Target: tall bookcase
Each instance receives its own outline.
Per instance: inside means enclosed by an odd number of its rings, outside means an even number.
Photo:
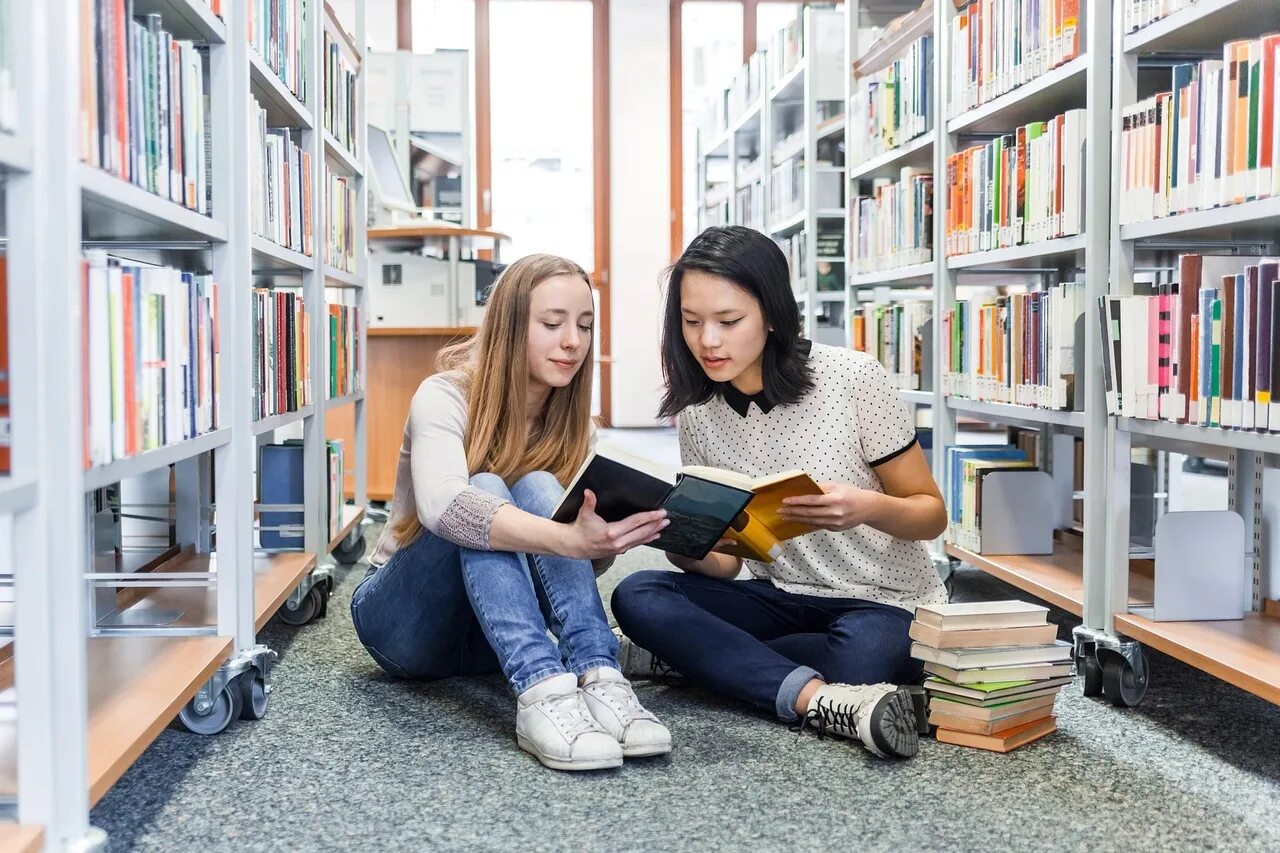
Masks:
[[[355,405],[357,497],[364,498],[363,393],[359,390],[329,400],[329,302],[363,307],[364,253],[363,132],[358,124],[353,152],[325,129],[325,32],[331,33],[356,70],[364,37],[364,3],[358,2],[353,41],[323,2],[307,2],[304,101],[297,98],[248,42],[250,2],[223,2],[217,16],[207,0],[133,0],[134,14],[159,13],[164,30],[200,46],[208,111],[210,212],[205,216],[82,161],[82,64],[91,61],[78,50],[93,6],[84,0],[17,3],[13,1],[19,132],[0,136],[10,276],[10,352],[27,356],[12,365],[14,472],[0,482],[0,510],[11,517],[12,549],[2,569],[13,572],[16,599],[12,668],[0,668],[0,688],[17,712],[0,720],[0,773],[21,825],[41,828],[50,849],[98,849],[105,839],[88,825],[88,811],[176,715],[194,731],[210,733],[266,712],[274,652],[257,643],[256,632],[282,607],[293,613],[328,589],[324,567],[332,550],[352,551],[359,537],[361,510],[348,508],[336,536],[327,528],[325,409]],[[217,286],[218,411],[216,429],[86,469],[83,275],[80,258],[87,245],[142,263],[210,273]],[[173,467],[171,521],[177,537],[177,553],[137,571],[103,571],[93,563],[91,502],[95,490]],[[251,97],[267,110],[269,126],[291,128],[310,161],[312,254],[296,253],[251,232],[252,142],[256,137]],[[252,391],[255,387],[253,289],[282,288],[300,294],[308,312],[309,405],[255,421]],[[287,509],[302,514],[303,548],[271,553],[259,548],[258,446],[289,430],[302,432],[303,484],[302,502]],[[328,218],[326,166],[347,178],[355,191],[348,229],[354,236],[354,267],[345,270],[324,261]],[[355,112],[363,115],[363,77],[356,76]],[[363,328],[354,346],[364,353]]]
[[[1221,429],[1108,415],[1096,304],[1102,296],[1132,294],[1135,275],[1155,272],[1168,282],[1180,251],[1276,256],[1277,200],[1273,197],[1132,224],[1118,224],[1121,108],[1151,94],[1151,81],[1138,78],[1139,66],[1163,69],[1188,57],[1220,55],[1224,41],[1280,30],[1280,8],[1257,0],[1195,0],[1137,31],[1127,32],[1123,5],[1079,0],[1080,53],[957,115],[948,115],[953,47],[949,27],[966,3],[911,0],[899,4],[844,2],[847,73],[846,106],[857,85],[854,67],[868,73],[891,62],[924,33],[933,32],[931,128],[873,157],[846,161],[846,197],[851,210],[860,180],[896,177],[903,166],[932,168],[935,182],[932,259],[866,273],[848,266],[847,304],[892,300],[903,289],[932,301],[932,389],[901,392],[908,405],[932,409],[934,448],[955,444],[958,417],[1039,430],[1039,466],[1051,473],[1061,534],[1051,555],[983,555],[939,540],[936,555],[969,563],[1082,618],[1075,645],[1086,692],[1125,706],[1141,701],[1147,687],[1144,643],[1280,704],[1280,551],[1265,535],[1264,517],[1276,506],[1263,470],[1280,466],[1280,436],[1251,430]],[[1248,546],[1242,558],[1253,607],[1243,620],[1220,622],[1156,622],[1134,610],[1153,601],[1154,583],[1149,570],[1130,572],[1131,560],[1152,556],[1130,546],[1131,449],[1139,447],[1229,459],[1230,507],[1245,519]],[[942,380],[943,314],[968,287],[1007,283],[1034,290],[1071,278],[1085,283],[1083,352],[1075,352],[1077,391],[1084,403],[1069,411],[967,399],[944,393]],[[1031,121],[1044,121],[1069,109],[1084,109],[1083,198],[1080,234],[947,257],[945,240],[949,195],[944,191],[948,158],[972,141],[982,142]],[[1083,438],[1083,488],[1073,487],[1074,439]],[[912,11],[897,30],[869,37],[869,29]],[[1084,499],[1080,535],[1072,535],[1072,502]],[[859,128],[850,116],[845,149],[853,153]],[[944,454],[934,452],[935,474],[942,483]],[[847,237],[846,255],[852,262],[856,249]]]

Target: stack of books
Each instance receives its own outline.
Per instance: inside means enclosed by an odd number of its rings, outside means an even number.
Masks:
[[[910,629],[913,657],[922,661],[929,676],[924,685],[929,697],[929,720],[941,742],[1004,753],[1056,732],[1054,705],[1057,694],[1072,680],[1071,645],[1056,640],[1057,627],[1047,622],[1047,607],[1016,601],[920,606]]]

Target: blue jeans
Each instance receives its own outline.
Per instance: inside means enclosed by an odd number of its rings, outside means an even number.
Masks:
[[[398,549],[382,567],[371,567],[353,594],[352,617],[358,636],[376,662],[392,675],[406,678],[431,679],[502,671],[516,694],[548,677],[569,672],[579,675],[602,666],[617,667],[618,642],[607,621],[589,560],[467,549],[424,531],[416,540]],[[528,513],[549,518],[563,490],[553,475],[541,471],[528,474],[508,489],[499,476],[485,473],[472,477],[470,484],[504,498]],[[558,646],[547,634],[548,627],[558,640]]]
[[[674,571],[644,571],[626,578],[616,589],[610,601],[619,626],[627,636],[693,682],[771,712],[784,721],[796,720],[795,704],[802,688],[813,678],[849,684],[893,683],[898,685],[920,683],[922,665],[911,658],[908,631],[913,616],[903,608],[863,600],[819,597],[786,593],[764,580],[736,581]]]

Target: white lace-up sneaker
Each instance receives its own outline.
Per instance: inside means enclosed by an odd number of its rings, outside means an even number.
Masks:
[[[664,678],[680,678],[679,674],[664,662],[623,634],[619,628],[613,628],[619,642],[618,660],[620,665],[619,669],[626,678],[640,680]]]
[[[914,757],[918,750],[918,732],[913,700],[908,690],[887,684],[857,685],[832,683],[821,685],[813,696],[801,724],[807,723],[817,727],[820,735],[831,733],[862,742],[871,752],[881,757]]]
[[[669,730],[659,722],[655,716],[640,704],[629,682],[618,670],[603,667],[587,673],[582,690],[587,706],[595,720],[621,744],[622,754],[628,758],[652,756],[669,753],[671,749],[671,736]]]
[[[545,679],[529,688],[519,696],[516,723],[517,737],[520,748],[532,754],[545,766],[561,770],[588,770],[618,767],[623,763],[623,752],[617,740],[597,722],[588,709],[574,675],[566,673]]]

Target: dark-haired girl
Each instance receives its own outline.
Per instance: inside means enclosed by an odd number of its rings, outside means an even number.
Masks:
[[[940,535],[946,525],[943,501],[916,438],[913,422],[881,365],[868,354],[802,340],[785,257],[771,240],[750,228],[710,228],[695,239],[671,270],[665,310],[662,356],[667,388],[661,413],[677,416],[683,463],[729,468],[756,477],[801,468],[819,480],[825,494],[788,500],[787,517],[813,526],[816,531],[788,541],[774,563],[745,562],[752,578],[736,581],[744,561],[713,551],[700,561],[667,555],[680,572],[646,571],[625,579],[611,598],[615,616],[630,641],[698,684],[751,703],[786,721],[802,720],[859,741],[878,756],[914,756],[918,743],[912,697],[898,685],[918,683],[922,671],[909,655],[908,630],[916,605],[946,602],[945,591],[922,542]]]

